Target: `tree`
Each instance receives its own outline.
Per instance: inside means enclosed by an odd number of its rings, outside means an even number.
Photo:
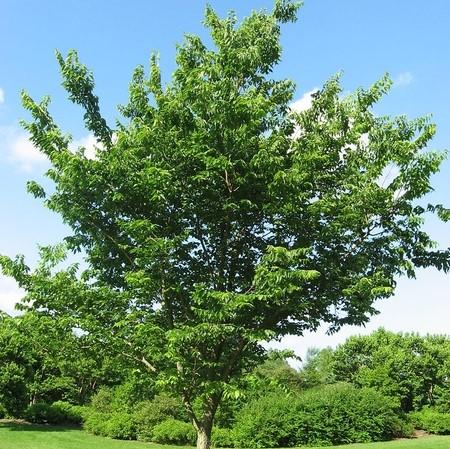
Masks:
[[[323,349],[311,348],[308,349],[305,362],[299,374],[303,388],[311,388],[335,383],[336,381],[335,375],[333,371],[334,353],[333,349],[329,347]]]
[[[445,336],[436,336],[428,335],[424,337],[414,334],[397,334],[380,329],[370,335],[349,337],[346,342],[338,347],[333,355],[333,371],[337,380],[350,382],[359,387],[369,387],[374,388],[387,396],[397,399],[403,411],[407,412],[420,409],[425,406],[439,405],[444,409],[448,407],[449,372],[450,340]]]
[[[81,404],[86,402],[99,386],[117,383],[125,377],[126,373],[117,363],[110,360],[108,355],[99,353],[90,340],[89,335],[75,335],[70,325],[70,321],[55,319],[44,314],[29,312],[16,317],[0,314],[0,402],[11,417],[21,417],[26,407],[37,402],[45,402],[50,403],[60,400]]]
[[[76,52],[57,56],[69,99],[83,108],[86,128],[98,139],[96,158],[88,158],[84,148],[70,152],[70,138],[62,133],[48,111],[49,98],[37,103],[24,92],[23,103],[34,119],[24,125],[52,165],[47,174],[56,187],[45,201],[74,231],[65,240],[66,250],[85,253],[87,269],[57,267],[64,258],[63,246],[42,249],[42,263],[32,271],[21,257],[0,259],[4,273],[13,276],[27,292],[26,300],[32,307],[73,318],[73,324],[146,366],[160,383],[181,396],[198,435],[198,448],[208,448],[214,416],[221,398],[237,394],[240,375],[251,369],[266,353],[260,343],[317,328],[320,322],[329,323],[331,332],[346,324],[362,324],[374,313],[373,301],[391,296],[397,275],[414,276],[415,267],[449,268],[449,251],[436,250],[430,237],[422,229],[422,216],[428,211],[448,220],[450,212],[441,205],[419,206],[416,201],[431,190],[430,176],[437,171],[445,155],[424,149],[436,130],[427,119],[376,117],[370,110],[392,84],[387,77],[342,99],[339,77],[334,77],[315,95],[311,109],[297,113],[290,109],[295,85],[289,80],[274,80],[270,74],[281,58],[280,24],[295,21],[298,5],[287,0],[276,0],[273,12],[254,12],[239,24],[233,13],[222,19],[208,6],[204,17],[214,45],[208,48],[197,36],[188,35],[177,51],[177,67],[169,84],[163,85],[156,56],[152,56],[148,78],[139,66],[131,78],[129,103],[119,109],[125,119],[112,130],[101,115],[91,72],[78,61]],[[33,182],[27,188],[38,198],[47,197],[43,187]],[[395,176],[383,184],[382,179],[392,165]]]

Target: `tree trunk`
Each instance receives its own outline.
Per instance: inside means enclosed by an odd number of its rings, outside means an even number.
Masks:
[[[197,449],[210,449],[211,447],[211,433],[212,427],[211,425],[203,426],[197,428],[197,446],[196,444]]]

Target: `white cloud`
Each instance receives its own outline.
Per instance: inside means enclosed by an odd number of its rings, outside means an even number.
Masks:
[[[304,93],[301,98],[290,105],[290,109],[294,112],[299,113],[308,109],[312,106],[313,96],[318,90],[318,87]],[[292,137],[294,139],[298,139],[301,135],[301,128],[297,125],[294,130]]]
[[[94,135],[90,134],[89,135],[73,141],[69,144],[69,149],[73,152],[77,151],[80,148],[84,148],[84,153],[87,159],[95,159],[98,150],[103,150],[103,145],[97,141]]]
[[[0,126],[0,156],[5,158],[15,165],[21,170],[27,172],[31,172],[37,169],[45,168],[48,163],[48,159],[31,141],[26,133],[16,126]],[[72,141],[69,145],[70,151],[74,152],[83,147],[85,156],[89,159],[95,159],[98,151],[104,150],[104,146],[90,133],[84,137]],[[113,136],[113,143],[117,138],[116,133]]]
[[[38,150],[30,140],[27,134],[15,126],[4,126],[0,128],[0,152],[6,155],[7,159],[17,166],[23,171],[30,172],[37,168],[45,166],[48,160],[46,156]]]
[[[26,135],[20,135],[11,143],[11,159],[19,164],[20,168],[25,171],[30,172],[34,170],[37,166],[41,166],[47,162],[47,157],[36,148]]]
[[[1,87],[0,90],[0,105],[4,103],[5,101],[5,94],[3,89]]]
[[[88,133],[88,135],[79,139],[73,140],[69,145],[70,151],[74,152],[82,148],[84,149],[84,154],[87,159],[97,159],[97,152],[105,150],[104,144],[100,143],[94,135]],[[117,134],[113,132],[112,139],[113,144],[117,142]]]
[[[9,314],[10,315],[17,315],[19,311],[15,310],[15,305],[24,295],[24,291],[18,287],[15,281],[11,278],[0,275],[0,310]]]
[[[313,94],[315,94],[318,90],[318,88],[315,88],[310,91],[304,93],[300,99],[291,104],[290,109],[295,112],[301,112],[308,109],[312,106]]]
[[[393,87],[403,87],[409,85],[413,80],[413,75],[409,72],[403,72],[399,74],[393,79]]]

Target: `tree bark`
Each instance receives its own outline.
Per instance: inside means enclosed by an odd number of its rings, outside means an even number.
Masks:
[[[196,445],[197,449],[210,449],[211,447],[211,440],[212,422],[210,425],[206,425],[198,426],[196,430],[197,430],[197,443]]]

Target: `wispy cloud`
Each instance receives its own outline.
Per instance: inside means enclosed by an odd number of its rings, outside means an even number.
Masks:
[[[48,166],[48,159],[31,141],[26,133],[17,126],[0,126],[0,159],[6,160],[18,167],[21,171],[28,172],[32,172],[36,170],[40,170]],[[97,152],[104,150],[103,145],[91,134],[72,141],[69,145],[70,151],[74,152],[82,148],[87,159],[96,159]],[[112,136],[114,141],[115,135]]]
[[[9,314],[12,315],[19,313],[15,310],[15,306],[20,300],[24,295],[24,291],[18,287],[15,281],[11,278],[0,275],[0,310]]]
[[[412,73],[408,71],[409,72],[403,72],[397,75],[393,80],[393,87],[401,87],[408,86],[413,81],[413,77]]]
[[[0,154],[23,171],[27,172],[31,172],[38,168],[42,168],[47,164],[48,160],[46,156],[38,150],[30,140],[27,134],[15,126],[2,126],[0,129]]]
[[[3,89],[1,87],[0,90],[0,105],[4,103],[5,101],[5,94]]]

